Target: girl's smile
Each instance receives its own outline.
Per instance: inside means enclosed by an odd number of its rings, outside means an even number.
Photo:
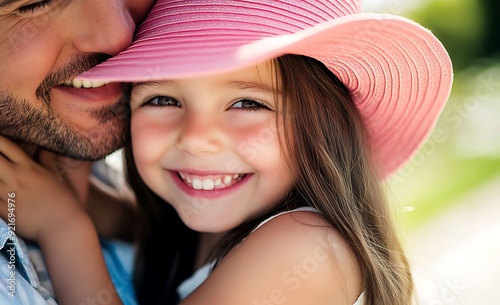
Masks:
[[[191,174],[192,171],[187,170],[181,171],[176,171],[166,170],[172,177],[174,181],[179,187],[183,191],[189,196],[196,197],[215,198],[226,195],[236,190],[250,178],[252,174],[238,174],[234,173],[201,175]]]
[[[216,76],[135,84],[131,100],[132,115],[131,128],[134,156],[138,171],[149,188],[174,207],[186,225],[200,232],[225,232],[274,208],[291,188],[293,180],[280,144],[282,138],[277,126],[283,123],[277,107],[277,98],[273,63],[268,62],[240,70]]]
[[[207,176],[193,175],[187,172],[178,172],[178,177],[180,177],[187,185],[196,190],[202,190],[209,191],[223,189],[230,187],[234,185],[246,177],[247,174],[237,174],[209,175]]]

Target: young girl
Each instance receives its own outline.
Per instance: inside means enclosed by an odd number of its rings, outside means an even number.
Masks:
[[[392,224],[390,210],[383,198],[381,180],[403,164],[422,143],[431,130],[449,95],[452,78],[451,64],[445,49],[431,33],[409,20],[395,16],[360,13],[358,1],[322,0],[229,1],[225,0],[159,0],[138,32],[134,44],[125,52],[80,77],[86,80],[134,82],[131,98],[131,144],[128,148],[129,174],[138,199],[150,221],[150,234],[143,243],[138,265],[139,296],[144,304],[167,304],[179,297],[182,304],[379,304],[400,305],[412,303],[413,284],[409,265]]]

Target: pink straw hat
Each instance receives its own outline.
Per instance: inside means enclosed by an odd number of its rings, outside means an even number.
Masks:
[[[80,80],[132,82],[185,78],[229,72],[287,54],[297,54],[314,58],[325,64],[347,87],[355,104],[364,118],[370,135],[370,143],[379,161],[381,174],[386,176],[402,165],[423,143],[433,128],[449,96],[453,77],[451,61],[444,47],[429,31],[412,21],[400,16],[365,13],[360,13],[360,2],[351,0],[158,0],[146,20],[139,29],[132,45],[121,53],[78,77]]]

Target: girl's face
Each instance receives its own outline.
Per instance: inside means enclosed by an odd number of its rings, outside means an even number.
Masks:
[[[276,127],[276,118],[282,125],[281,115],[276,116],[276,104],[273,89],[273,69],[270,61],[259,65],[222,75],[179,80],[135,84],[132,93],[132,117],[131,128],[132,144],[136,165],[143,180],[154,192],[173,206],[186,225],[195,230],[205,232],[225,232],[270,210],[280,202],[292,186],[293,180],[287,168],[285,157],[280,148],[279,142],[281,136]]]

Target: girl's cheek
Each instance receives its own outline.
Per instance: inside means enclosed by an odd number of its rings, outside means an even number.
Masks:
[[[139,114],[133,114],[131,124],[131,135],[132,149],[134,157],[134,163],[135,163],[140,176],[147,186],[155,191],[156,191],[155,185],[155,181],[159,181],[158,170],[159,169],[158,165],[162,154],[158,146],[159,142],[158,135],[157,133],[159,128],[146,119],[147,118]]]
[[[139,167],[139,162],[156,163],[174,145],[177,133],[177,129],[180,125],[178,115],[171,115],[167,112],[154,109],[140,109],[133,112],[131,122],[131,134],[133,153]]]
[[[135,160],[138,166],[158,153],[155,151],[155,147],[154,143],[158,143],[159,132],[161,131],[161,127],[156,124],[150,120],[144,115],[140,113],[135,113],[132,115],[131,126],[131,132],[132,146]]]

